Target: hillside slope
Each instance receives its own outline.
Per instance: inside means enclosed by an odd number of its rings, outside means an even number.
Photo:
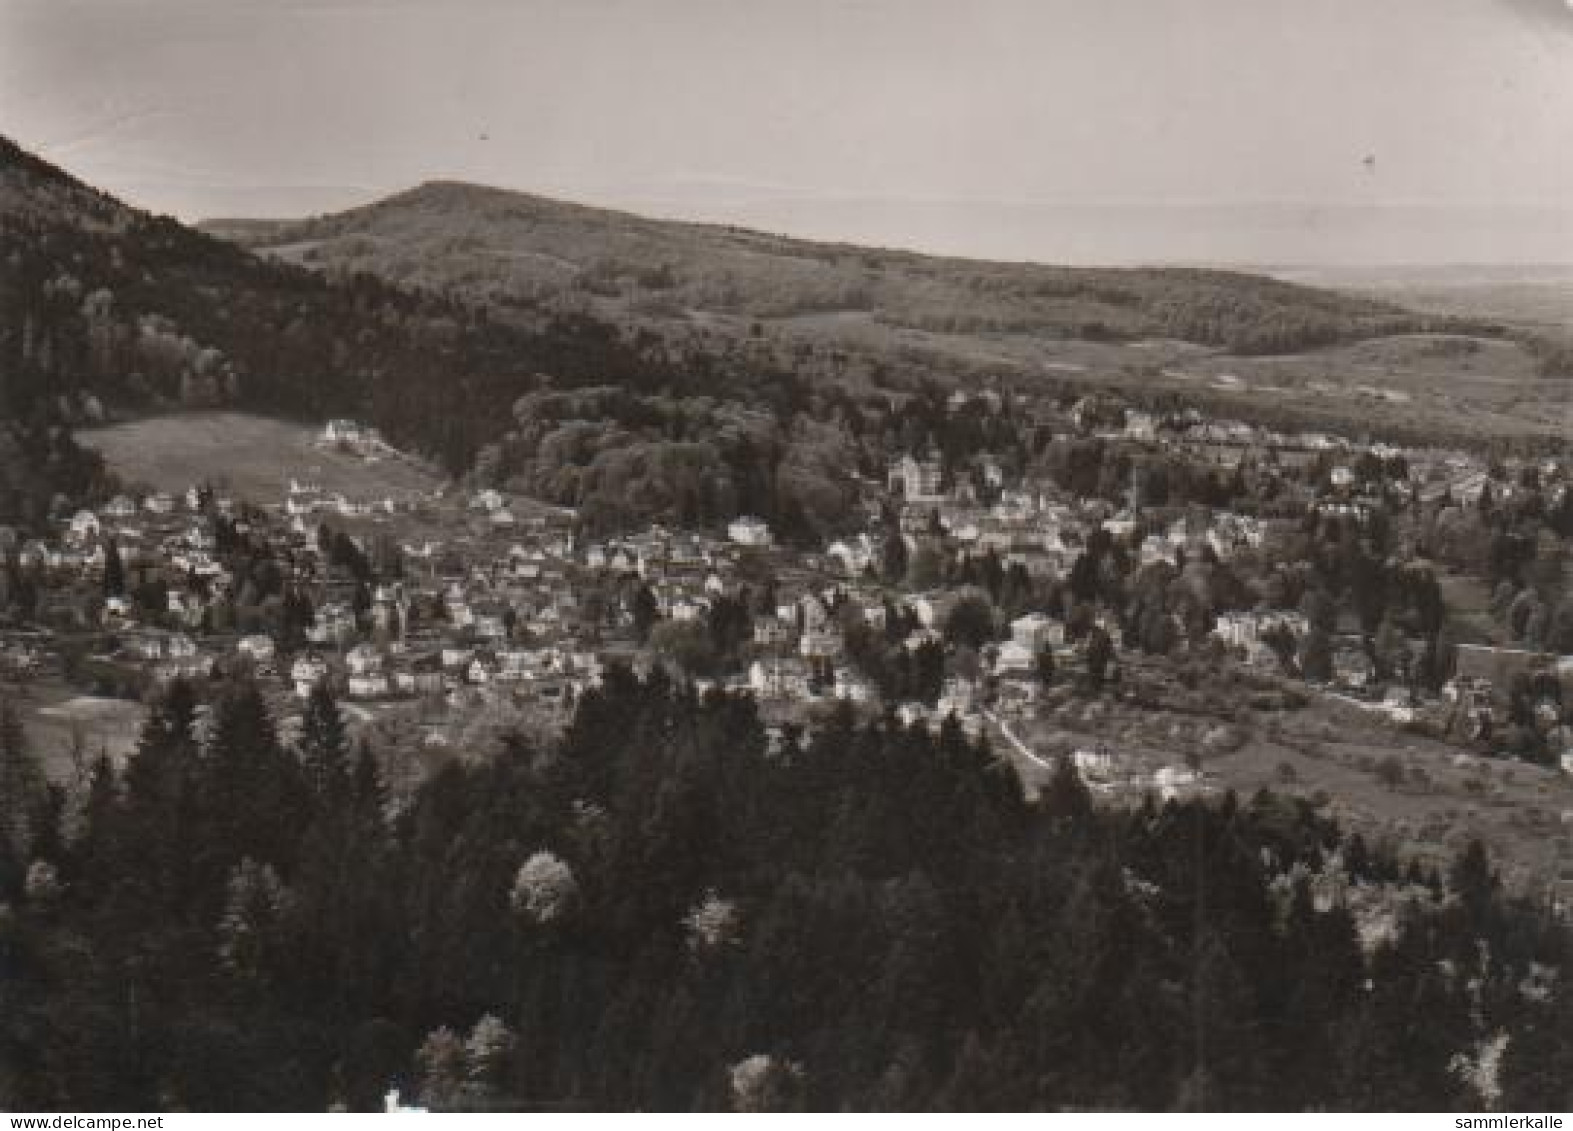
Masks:
[[[1326,291],[1226,272],[1069,269],[955,260],[799,241],[711,226],[660,222],[472,186],[433,184],[351,213],[298,224],[228,223],[212,227],[264,251],[265,255],[127,206],[0,139],[0,415],[78,424],[191,409],[237,409],[309,420],[345,413],[376,423],[397,446],[440,460],[450,473],[520,474],[503,458],[529,429],[518,417],[548,403],[583,416],[597,438],[571,449],[583,491],[557,483],[556,501],[579,506],[585,493],[641,500],[632,517],[696,507],[706,513],[746,499],[763,516],[810,530],[845,506],[836,485],[848,468],[838,446],[800,422],[808,412],[821,428],[864,401],[876,408],[915,390],[1007,380],[1075,397],[1089,385],[1281,424],[1315,424],[1409,439],[1565,443],[1569,382],[1528,387],[1533,361],[1512,341],[1464,347],[1418,331],[1469,327]],[[785,436],[761,472],[758,442]],[[728,488],[688,505],[694,483]],[[35,515],[48,483],[25,488]],[[695,444],[697,421],[722,430]],[[31,450],[55,441],[35,428]]]
[[[546,371],[564,380],[664,384],[672,380],[671,368],[645,357],[607,326],[578,317],[519,309],[503,320],[446,298],[395,287],[369,275],[341,280],[260,258],[176,222],[130,208],[0,138],[0,415],[19,419],[43,411],[64,424],[185,409],[233,407],[312,420],[339,413],[369,417],[400,443],[443,458],[452,470],[464,469],[510,405]]]
[[[206,229],[292,263],[376,273],[394,281],[447,290],[490,301],[569,301],[608,317],[683,322],[718,315],[773,322],[838,314],[896,329],[973,334],[1010,333],[1099,341],[1168,337],[1245,353],[1280,353],[1437,325],[1391,304],[1239,273],[1177,269],[1086,269],[933,257],[913,253],[798,240],[730,227],[651,219],[524,194],[452,182],[433,182],[358,209],[302,222],[214,221]]]
[[[495,482],[536,469],[552,482],[534,484],[566,506],[588,506],[608,522],[639,523],[669,515],[718,522],[746,510],[805,536],[846,513],[848,458],[800,416],[816,395],[854,383],[835,357],[784,357],[773,344],[655,333],[568,310],[524,303],[484,304],[389,283],[371,274],[319,273],[271,260],[106,197],[12,145],[0,147],[0,337],[0,418],[37,419],[10,449],[0,433],[0,525],[19,517],[36,526],[58,493],[102,478],[95,454],[74,447],[68,427],[204,410],[310,420],[345,414],[376,424],[397,448],[439,461],[447,472]],[[175,427],[214,430],[203,460],[249,431],[230,415],[193,422],[189,415]],[[533,410],[544,403],[571,413],[543,436]],[[551,440],[540,467],[519,462],[538,440]],[[909,388],[926,377],[922,369],[902,375]]]
[[[1235,272],[1180,269],[1094,269],[966,260],[792,239],[732,227],[650,219],[513,192],[437,181],[352,211],[303,221],[216,221],[205,227],[277,261],[316,268],[332,278],[359,272],[460,296],[506,317],[519,309],[585,314],[635,335],[651,335],[685,355],[743,354],[745,369],[761,358],[813,385],[858,383],[910,387],[925,380],[966,385],[1003,378],[1074,396],[1089,387],[1116,389],[1140,399],[1187,404],[1276,425],[1316,427],[1411,442],[1561,446],[1573,411],[1573,382],[1558,378],[1573,366],[1551,337],[1480,314],[1413,311],[1386,300]]]

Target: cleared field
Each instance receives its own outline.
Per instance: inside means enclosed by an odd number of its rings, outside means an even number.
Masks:
[[[1208,769],[1244,794],[1263,786],[1312,796],[1325,791],[1331,810],[1348,826],[1399,845],[1405,852],[1443,864],[1473,835],[1485,841],[1507,880],[1522,890],[1534,890],[1573,865],[1573,839],[1568,835],[1573,812],[1573,782],[1555,769],[1518,762],[1487,759],[1430,738],[1405,731],[1357,709],[1318,696],[1307,710],[1259,717],[1248,742],[1235,753],[1207,761]],[[1282,766],[1292,767],[1292,780],[1286,781]]]
[[[886,359],[922,360],[938,372],[982,378],[999,372],[1036,376],[1073,385],[1170,392],[1215,412],[1280,425],[1318,428],[1358,435],[1371,428],[1435,430],[1435,438],[1465,445],[1476,440],[1539,436],[1561,441],[1573,426],[1573,381],[1541,378],[1536,358],[1519,342],[1451,334],[1402,334],[1281,356],[1243,356],[1180,341],[1093,342],[1024,332],[949,333],[892,325],[866,312],[837,312],[770,321],[771,330],[796,343],[835,346]]]
[[[442,484],[444,478],[419,461],[399,454],[370,460],[351,453],[317,447],[320,428],[242,413],[206,412],[159,417],[79,432],[78,441],[100,452],[110,467],[127,485],[176,492],[206,481],[233,495],[260,503],[277,500],[287,488],[290,478],[311,479],[328,492],[341,492],[351,498],[403,497],[430,492]]]
[[[19,701],[30,747],[39,755],[50,781],[72,785],[100,754],[106,754],[118,765],[134,750],[146,713],[142,704],[132,701],[78,695],[62,684],[50,681],[31,685]]]
[[[1035,718],[1013,721],[1012,728],[1039,759],[1078,749],[1106,749],[1118,759],[1117,778],[1132,776],[1148,783],[1156,769],[1196,759],[1213,790],[1233,789],[1244,799],[1263,788],[1309,798],[1368,839],[1390,843],[1410,855],[1444,866],[1472,835],[1485,841],[1504,877],[1518,890],[1539,892],[1544,884],[1573,871],[1573,779],[1553,768],[1484,758],[1443,741],[1406,730],[1370,712],[1318,693],[1304,708],[1284,711],[1234,708],[1227,695],[1215,694],[1216,712],[1199,713],[1123,703],[1104,698],[1090,702],[1061,695]],[[997,750],[1010,756],[1028,787],[1042,786],[1048,776],[1041,766],[1019,755],[997,731],[990,736]],[[1233,741],[1214,746],[1205,737],[1222,724],[1235,734]],[[1143,790],[1126,786],[1109,795],[1133,804]]]
[[[1446,335],[1402,335],[1300,354],[1272,357],[1243,357],[1194,349],[1147,351],[1145,369],[1131,360],[1139,352],[1128,346],[1105,347],[1113,366],[1092,364],[1089,374],[1204,397],[1221,413],[1236,410],[1248,418],[1264,411],[1304,425],[1357,434],[1369,426],[1430,427],[1457,440],[1530,436],[1565,437],[1573,419],[1573,382],[1537,377],[1534,359],[1517,343]]]

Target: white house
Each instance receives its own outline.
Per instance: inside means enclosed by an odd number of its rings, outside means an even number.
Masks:
[[[998,650],[994,665],[994,673],[998,676],[1024,675],[1034,669],[1036,658],[1036,651],[1026,647],[1013,639],[1002,644]]]
[[[236,646],[237,652],[257,663],[266,663],[272,661],[276,653],[275,643],[271,637],[265,634],[254,634],[241,637]]]
[[[165,657],[173,659],[188,659],[194,657],[198,654],[198,648],[195,642],[190,636],[183,633],[176,632],[170,634],[165,640]]]
[[[132,613],[131,603],[125,596],[111,595],[105,599],[103,614],[103,622],[109,626],[121,625],[130,620]]]
[[[1062,623],[1040,612],[1031,612],[1011,622],[1011,641],[1032,655],[1046,648],[1055,649],[1063,647],[1065,640],[1065,629]]]
[[[941,717],[954,713],[959,717],[969,715],[976,704],[978,696],[978,687],[972,680],[951,676],[944,681],[940,697],[937,702],[937,714]]]
[[[926,628],[938,630],[944,626],[951,612],[959,601],[958,594],[953,591],[934,591],[909,597],[905,603],[918,619],[919,624]]]
[[[207,678],[211,674],[212,666],[210,659],[199,654],[167,659],[160,662],[154,667],[154,677],[161,682],[168,682],[178,679],[186,680]]]
[[[369,700],[384,698],[390,694],[391,688],[388,676],[385,672],[379,670],[350,675],[347,682],[347,692],[352,699]]]
[[[166,646],[169,634],[157,629],[137,629],[121,634],[121,647],[131,655],[137,658],[147,660],[155,660],[163,658],[166,653]]]
[[[1356,647],[1341,647],[1335,651],[1332,662],[1335,681],[1344,687],[1357,690],[1364,689],[1372,683],[1375,677],[1374,665],[1364,650]]]
[[[867,534],[862,534],[850,542],[837,540],[827,548],[826,556],[837,562],[842,570],[849,575],[858,576],[865,572],[874,560],[874,552],[871,540]]]
[[[321,439],[322,444],[362,449],[375,447],[380,444],[380,435],[376,429],[349,419],[335,419],[329,421],[325,427]]]
[[[832,629],[806,630],[799,640],[799,652],[805,659],[835,659],[843,653],[843,641],[840,633]]]
[[[1087,781],[1105,781],[1113,775],[1115,764],[1113,756],[1105,750],[1078,749],[1071,755],[1072,763],[1079,774]]]
[[[1141,441],[1153,441],[1156,437],[1156,420],[1152,413],[1131,410],[1126,413],[1125,435],[1131,439]]]
[[[1039,699],[1039,686],[1036,682],[1018,677],[1008,677],[999,679],[996,689],[998,707],[1001,712],[1023,711],[1033,706]]]
[[[778,616],[766,615],[755,619],[753,623],[753,638],[755,643],[763,647],[772,648],[787,646],[793,642],[797,634],[795,627]]]
[[[393,673],[392,678],[395,689],[403,694],[420,695],[436,694],[443,691],[445,684],[444,676],[440,670],[432,670],[431,666],[418,663],[410,667],[397,670]]]
[[[1258,645],[1259,637],[1258,617],[1249,612],[1226,611],[1217,614],[1212,634],[1229,647],[1243,649],[1249,654],[1253,653]]]
[[[355,632],[356,625],[353,610],[341,602],[326,602],[317,610],[314,623],[306,632],[307,638],[314,643],[329,643],[347,638]]]
[[[1303,614],[1293,610],[1272,610],[1259,612],[1245,611],[1219,613],[1212,634],[1231,648],[1241,649],[1250,663],[1259,663],[1271,658],[1264,637],[1281,629],[1287,631],[1296,641],[1308,633],[1309,625]]]
[[[1160,767],[1153,775],[1153,785],[1163,800],[1171,800],[1177,798],[1181,793],[1190,791],[1200,784],[1200,778],[1196,771],[1182,766],[1170,766]]]
[[[768,547],[772,541],[772,535],[768,526],[763,520],[750,516],[739,516],[728,525],[728,534],[731,540],[741,545],[753,547]]]
[[[887,609],[883,601],[871,599],[859,602],[858,609],[864,624],[873,629],[883,630],[887,622]]]
[[[850,668],[842,666],[835,669],[832,694],[835,698],[855,703],[867,702],[874,698],[875,691],[871,683]]]
[[[1177,564],[1176,549],[1170,541],[1156,536],[1148,535],[1143,541],[1140,547],[1139,556],[1141,565],[1148,566],[1162,562],[1172,566]]]
[[[68,530],[68,536],[73,542],[84,543],[96,539],[100,536],[101,526],[98,516],[89,510],[79,510],[71,518]]]
[[[920,459],[908,454],[895,461],[889,469],[888,486],[891,492],[901,494],[907,502],[934,502],[942,500],[942,466],[938,457],[933,455]]]
[[[501,510],[505,505],[506,501],[504,496],[498,491],[488,487],[478,492],[471,498],[470,503],[471,508],[491,512]]]
[[[808,695],[808,668],[802,661],[790,659],[771,659],[767,660],[756,660],[749,669],[749,685],[756,695],[764,699],[802,698]]]
[[[363,675],[381,671],[383,667],[384,659],[381,653],[370,645],[363,643],[357,645],[346,654],[346,663],[351,675]]]
[[[811,593],[804,596],[797,604],[798,620],[806,631],[817,631],[825,629],[829,623],[830,615],[825,602],[815,595]]]
[[[499,640],[506,638],[509,633],[504,618],[500,613],[477,613],[473,620],[473,630],[477,636],[484,639]]]
[[[295,693],[300,699],[308,698],[316,685],[326,678],[328,671],[327,664],[321,657],[307,654],[297,657],[291,667],[291,678]]]

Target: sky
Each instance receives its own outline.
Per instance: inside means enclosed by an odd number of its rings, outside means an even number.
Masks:
[[[665,216],[739,223],[799,235],[998,258],[1076,262],[1355,263],[1573,263],[1573,0],[419,0],[0,0],[0,132],[131,203],[182,217],[299,216],[348,207],[432,179],[463,179]]]

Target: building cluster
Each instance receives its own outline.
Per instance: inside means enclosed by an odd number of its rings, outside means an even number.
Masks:
[[[1106,641],[1105,667],[1157,639],[1195,648],[1197,636],[1180,611],[1165,607],[1139,626],[1126,610],[1093,600],[1079,624],[1067,601],[1035,599],[1064,588],[1094,547],[1118,545],[1133,576],[1152,570],[1183,580],[1194,562],[1256,570],[1265,548],[1303,529],[1307,516],[1333,513],[1359,523],[1380,508],[1512,494],[1514,477],[1457,454],[1354,445],[1320,434],[1288,434],[1188,413],[1161,417],[1086,399],[1066,413],[1065,426],[1141,457],[1152,452],[1277,478],[1271,508],[1150,504],[1136,482],[1126,499],[1076,497],[1045,476],[1011,472],[986,453],[956,476],[933,446],[893,455],[883,488],[870,484],[865,523],[814,552],[779,544],[764,519],[740,514],[720,532],[653,528],[594,539],[579,534],[571,515],[490,489],[411,500],[350,498],[295,477],[275,500],[238,502],[206,489],[119,497],[64,517],[56,537],[12,544],[13,573],[41,582],[32,624],[0,637],[0,668],[13,674],[45,670],[59,649],[37,624],[89,641],[90,678],[125,690],[202,677],[240,665],[274,682],[281,696],[305,697],[321,681],[368,708],[411,700],[451,708],[504,705],[560,719],[611,663],[680,663],[655,627],[665,621],[717,639],[724,613],[733,639],[722,670],[684,673],[704,684],[749,691],[776,716],[834,701],[936,723],[954,715],[970,733],[1032,710],[1048,681],[1087,671],[1094,639]],[[1301,608],[1260,604],[1208,614],[1207,645],[1245,665],[1287,674],[1312,627]],[[1381,680],[1368,643],[1358,632],[1333,634],[1324,686],[1386,707],[1403,720],[1422,707],[1412,681]],[[963,664],[947,631],[968,578],[992,571],[1019,578],[1029,598],[997,618]],[[1478,737],[1500,716],[1507,677],[1484,659],[1512,649],[1472,652],[1435,708],[1455,712]],[[940,663],[918,695],[867,667],[869,633],[903,670]],[[375,454],[386,450],[373,430],[334,420],[321,442]],[[943,546],[944,570],[910,568],[892,577],[891,552],[912,560]],[[1532,706],[1573,754],[1559,703]],[[1565,469],[1549,464],[1536,472],[1563,484]]]

